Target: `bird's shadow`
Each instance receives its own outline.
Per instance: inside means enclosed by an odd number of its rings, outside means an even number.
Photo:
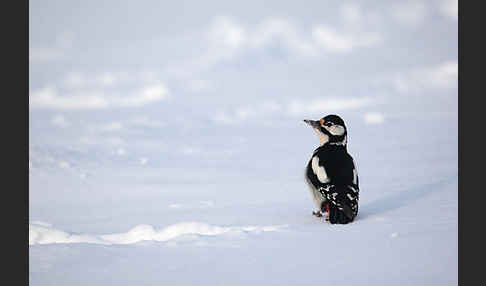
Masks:
[[[359,207],[359,213],[356,219],[359,220],[371,216],[383,213],[406,206],[429,195],[443,190],[443,186],[450,184],[454,180],[442,180],[422,185],[416,187],[412,189],[408,189],[398,192],[394,192],[384,197],[368,203],[364,204]]]

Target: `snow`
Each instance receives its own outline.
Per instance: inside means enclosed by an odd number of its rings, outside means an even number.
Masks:
[[[215,226],[197,222],[185,222],[171,225],[159,230],[150,225],[138,225],[124,233],[106,234],[102,235],[76,234],[70,234],[63,231],[52,228],[49,224],[41,222],[34,222],[29,225],[29,245],[59,243],[87,243],[110,244],[131,244],[143,241],[168,241],[184,235],[200,235],[211,236],[236,233],[249,233],[254,232],[256,233],[268,231],[275,231],[285,226],[257,226],[227,227]]]
[[[361,191],[358,217],[353,223],[346,225],[331,225],[322,218],[311,216],[314,207],[303,176],[303,170],[318,141],[311,128],[299,121],[289,126],[285,132],[261,133],[261,128],[277,130],[281,127],[260,127],[240,130],[248,138],[260,138],[260,142],[243,141],[234,147],[242,148],[239,154],[211,159],[212,150],[196,155],[203,159],[183,160],[170,166],[159,160],[167,151],[142,150],[152,163],[140,166],[136,145],[123,158],[111,153],[98,156],[93,154],[32,148],[30,159],[36,168],[30,170],[30,215],[29,234],[30,282],[34,285],[101,285],[164,284],[173,285],[214,284],[249,285],[274,284],[289,285],[322,283],[392,285],[452,285],[457,283],[457,124],[445,129],[436,128],[446,119],[395,120],[393,125],[387,121],[376,128],[350,116],[348,122],[351,138],[348,148],[358,165]],[[57,160],[72,162],[72,168],[55,168]],[[286,132],[297,135],[287,140],[273,140],[285,136]],[[216,146],[221,138],[207,139]],[[255,147],[263,142],[266,147],[261,151]],[[85,172],[91,174],[82,179],[78,175]]]
[[[381,124],[383,123],[385,119],[383,115],[379,113],[375,112],[366,112],[364,116],[365,122],[368,124]]]

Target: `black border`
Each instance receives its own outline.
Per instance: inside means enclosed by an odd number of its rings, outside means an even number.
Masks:
[[[458,279],[459,285],[477,285],[484,284],[483,269],[482,245],[484,245],[483,224],[481,220],[482,213],[486,208],[484,204],[485,200],[482,180],[485,178],[485,162],[480,153],[484,151],[485,146],[483,138],[485,120],[484,119],[486,105],[479,100],[476,104],[474,100],[484,96],[484,65],[481,57],[486,51],[483,37],[484,33],[484,13],[479,5],[473,6],[474,1],[459,1],[458,36],[458,148],[458,235]]]
[[[1,15],[0,19],[3,76],[2,85],[3,112],[1,112],[2,134],[2,161],[3,165],[1,191],[3,196],[0,217],[3,221],[2,227],[3,253],[7,254],[3,261],[5,262],[2,273],[3,284],[28,285],[29,279],[29,256],[28,233],[29,209],[29,171],[27,163],[29,155],[29,105],[28,101],[29,83],[29,0],[16,1],[4,1],[0,7]]]

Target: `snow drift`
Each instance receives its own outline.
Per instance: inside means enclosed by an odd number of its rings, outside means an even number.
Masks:
[[[184,222],[171,225],[161,229],[157,229],[151,225],[143,224],[138,225],[124,233],[107,234],[103,235],[81,234],[74,234],[53,228],[50,224],[42,222],[33,222],[29,224],[29,245],[41,244],[64,243],[76,243],[113,244],[131,244],[143,241],[155,241],[164,242],[185,235],[196,235],[211,236],[227,234],[244,233],[259,233],[264,232],[277,231],[285,226],[284,225],[266,226],[249,226],[229,227],[217,226],[199,222]]]

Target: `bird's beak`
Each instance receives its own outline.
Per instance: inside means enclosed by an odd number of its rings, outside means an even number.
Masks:
[[[302,120],[309,125],[314,128],[318,128],[320,124],[320,122],[319,121],[311,120]]]

